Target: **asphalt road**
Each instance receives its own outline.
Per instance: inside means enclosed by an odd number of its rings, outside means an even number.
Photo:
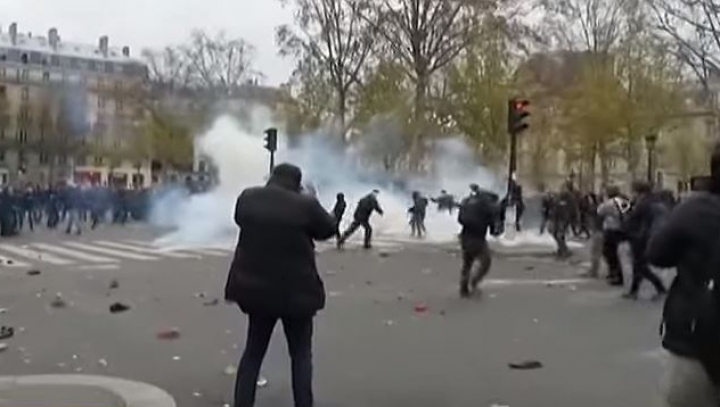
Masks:
[[[457,297],[458,257],[444,248],[404,244],[366,252],[352,248],[344,252],[324,251],[319,255],[319,267],[328,291],[328,307],[317,317],[315,343],[316,400],[319,407],[467,406],[554,407],[659,406],[658,384],[661,373],[662,352],[658,348],[658,328],[661,305],[645,301],[630,303],[619,299],[619,292],[595,281],[577,279],[577,267],[544,259],[496,259],[482,296],[468,301]],[[8,310],[0,316],[0,324],[14,326],[17,332],[0,355],[0,375],[77,373],[109,375],[152,383],[171,393],[180,407],[221,406],[230,402],[234,377],[223,372],[227,366],[236,364],[244,342],[245,318],[234,305],[206,305],[221,296],[231,255],[195,253],[195,257],[175,258],[159,256],[154,260],[118,258],[111,265],[74,259],[72,264],[57,265],[15,256],[30,266],[0,265],[0,307]],[[278,328],[262,372],[270,384],[258,392],[258,407],[292,406],[287,351]],[[73,239],[85,245],[107,242],[150,241],[153,235],[142,227],[102,230]],[[34,236],[2,241],[23,248],[37,242],[68,247],[65,235],[42,232]],[[508,363],[537,359],[544,365],[542,369],[523,371],[509,370]],[[177,326],[181,337],[173,342],[156,339],[157,331]],[[133,307],[126,313],[110,314],[108,306],[117,300]],[[49,306],[58,291],[69,304],[60,310]],[[429,311],[419,314],[413,309],[417,303],[426,303]],[[40,269],[40,276],[27,276],[28,269]],[[108,289],[113,278],[119,282],[118,289]],[[95,251],[102,258],[115,256]]]

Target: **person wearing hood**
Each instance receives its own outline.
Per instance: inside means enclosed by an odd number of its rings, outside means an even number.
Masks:
[[[347,204],[345,200],[345,195],[342,193],[338,193],[336,196],[336,202],[332,210],[332,213],[336,221],[338,227],[336,233],[336,238],[340,240],[340,234],[339,229],[342,222],[343,217],[347,207]]]
[[[314,241],[326,240],[336,235],[336,221],[315,199],[301,192],[302,172],[297,166],[282,164],[275,167],[266,186],[245,189],[237,200],[234,219],[240,229],[238,243],[230,269],[225,290],[225,300],[238,304],[249,320],[245,349],[239,365],[235,390],[234,407],[250,407],[254,405],[257,380],[272,333],[278,320],[282,321],[291,359],[293,396],[297,407],[313,407],[312,376],[312,350],[313,318],[325,305],[325,289],[316,267]]]

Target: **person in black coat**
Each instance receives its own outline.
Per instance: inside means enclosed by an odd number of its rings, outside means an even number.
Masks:
[[[720,150],[717,146],[711,160],[711,184],[708,191],[699,191],[681,202],[657,228],[651,237],[647,251],[647,258],[652,265],[662,268],[676,268],[677,272],[664,305],[662,331],[662,345],[669,353],[666,376],[668,385],[664,390],[669,407],[694,406],[720,406],[720,344],[717,340],[718,332],[710,332],[705,341],[704,319],[711,316],[718,317],[719,309],[712,307],[705,309],[703,299],[709,294],[718,295],[707,290],[718,290],[717,284],[708,284],[713,278],[717,278],[720,268],[720,259],[718,253],[720,249]]]
[[[301,170],[290,164],[281,164],[275,168],[266,186],[245,189],[237,200],[234,220],[240,228],[239,239],[230,270],[225,291],[226,300],[237,303],[249,319],[246,347],[239,365],[235,391],[235,407],[250,407],[254,405],[256,384],[264,357],[277,320],[282,320],[291,358],[294,400],[297,407],[313,407],[311,347],[314,315],[325,306],[324,286],[316,268],[314,240],[327,240],[336,234],[336,220],[325,211],[317,200],[301,193]]]
[[[354,214],[354,220],[348,228],[337,242],[338,248],[342,248],[345,241],[361,226],[364,228],[364,249],[371,249],[372,229],[369,220],[373,212],[377,212],[382,216],[384,213],[377,200],[378,190],[374,190],[374,191],[360,200]]]
[[[479,285],[490,270],[492,260],[489,247],[487,243],[487,234],[489,230],[495,236],[500,234],[502,230],[501,206],[497,195],[488,191],[482,191],[474,183],[471,187],[472,193],[468,198],[464,199],[460,205],[458,220],[462,227],[460,238],[463,262],[461,270],[460,289],[460,298],[467,298],[473,292],[477,291]],[[476,275],[471,276],[471,270],[477,261],[480,265]]]
[[[337,239],[340,239],[340,234],[339,229],[345,212],[347,207],[347,203],[346,203],[344,193],[338,193],[336,197],[336,202],[332,210],[332,213],[336,221],[338,227],[337,228],[336,235]]]
[[[637,299],[640,286],[643,280],[648,280],[656,290],[656,299],[667,293],[661,279],[650,269],[647,257],[647,248],[654,225],[658,222],[667,214],[668,208],[652,193],[652,189],[649,183],[642,181],[637,181],[631,186],[635,195],[634,204],[622,226],[623,235],[628,237],[633,259],[632,265],[633,273],[632,282],[629,292],[623,295],[629,299]]]

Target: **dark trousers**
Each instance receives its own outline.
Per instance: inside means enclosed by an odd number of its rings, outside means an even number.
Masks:
[[[24,219],[27,217],[29,228],[31,231],[34,230],[34,224],[33,213],[32,209],[28,208],[18,209],[18,221],[19,229],[22,229],[24,225]]]
[[[371,248],[372,231],[372,227],[370,226],[369,221],[353,220],[353,221],[347,230],[344,232],[339,241],[339,244],[343,244],[346,240],[354,234],[361,225],[364,230],[364,248]]]
[[[410,222],[411,228],[411,234],[414,236],[421,237],[426,234],[425,219],[425,214],[420,214],[412,213]]]
[[[561,220],[554,220],[551,225],[550,228],[553,238],[556,242],[557,246],[557,255],[561,257],[567,257],[571,254],[566,242],[567,233],[568,227],[568,222]]]
[[[665,293],[666,290],[662,281],[650,268],[646,257],[645,256],[645,245],[642,245],[642,247],[637,249],[633,246],[633,273],[632,282],[630,290],[630,293],[637,294],[643,280],[648,280],[654,287],[658,293]]]
[[[239,365],[235,390],[235,398],[234,407],[252,407],[255,401],[256,389],[262,363],[268,347],[275,325],[280,318],[256,315],[250,315],[245,349]],[[314,402],[312,388],[312,345],[313,323],[312,317],[305,317],[301,318],[281,318],[288,345],[291,361],[293,395],[296,407],[312,407]]]
[[[541,220],[540,226],[540,230],[539,232],[541,235],[544,234],[544,233],[549,222],[549,217],[545,214],[543,214]]]
[[[463,262],[461,270],[460,291],[462,295],[467,295],[471,289],[473,290],[477,289],[478,284],[483,280],[488,273],[492,264],[492,260],[489,247],[485,239],[476,239],[464,237],[461,240]],[[479,267],[477,273],[471,277],[471,272],[475,262],[479,262]]]
[[[618,253],[619,246],[623,239],[623,236],[621,232],[616,230],[604,230],[603,251],[603,256],[608,266],[609,271],[608,278],[620,282],[624,282],[624,275]]]

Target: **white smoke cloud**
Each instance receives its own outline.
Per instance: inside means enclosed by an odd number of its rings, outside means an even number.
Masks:
[[[318,133],[301,136],[299,144],[290,149],[286,140],[280,136],[276,162],[287,162],[297,165],[302,169],[304,182],[313,186],[321,203],[328,209],[332,208],[337,192],[344,192],[348,205],[343,228],[349,223],[358,200],[375,189],[381,190],[379,201],[385,212],[385,217],[374,216],[371,220],[377,239],[411,239],[407,210],[411,203],[410,195],[413,190],[418,190],[429,196],[436,196],[442,188],[459,198],[467,195],[469,184],[474,183],[502,195],[503,183],[488,170],[477,163],[470,149],[460,140],[451,139],[438,142],[433,157],[434,171],[432,176],[409,176],[402,180],[394,179],[385,173],[371,170],[364,165],[359,149],[342,149],[326,134]],[[268,174],[270,157],[264,148],[263,131],[273,125],[269,110],[255,107],[247,121],[241,123],[229,116],[220,117],[208,132],[198,139],[197,146],[202,154],[210,157],[219,172],[219,185],[210,192],[191,196],[175,191],[162,194],[154,200],[150,221],[155,225],[173,230],[157,241],[158,245],[175,247],[198,246],[232,246],[237,238],[237,228],[233,220],[234,203],[243,188],[265,184]],[[438,212],[431,206],[426,220],[428,240],[440,242],[453,241],[459,231],[456,216]],[[355,239],[362,238],[359,230]]]

